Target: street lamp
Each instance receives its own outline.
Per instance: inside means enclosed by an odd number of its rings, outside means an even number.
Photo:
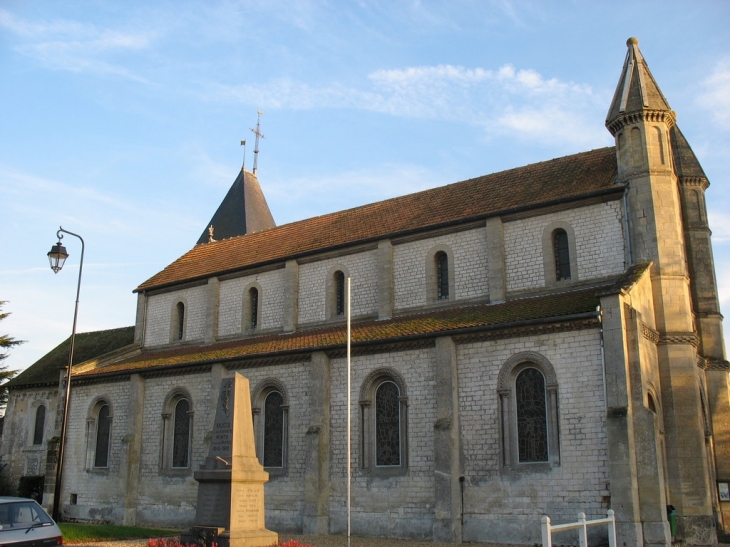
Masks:
[[[75,339],[81,279],[84,253],[84,240],[79,235],[59,227],[57,234],[58,241],[47,254],[51,268],[56,274],[60,271],[69,255],[61,242],[64,233],[72,235],[80,239],[82,245],[74,315],[68,363],[65,379],[65,396],[60,434],[58,455],[52,514],[54,520],[58,521],[60,514],[60,501],[66,431],[67,425],[68,408],[70,399],[71,383],[71,373],[73,361]]]

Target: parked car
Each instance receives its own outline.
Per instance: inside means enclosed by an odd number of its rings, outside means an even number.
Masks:
[[[37,502],[31,499],[11,497],[0,497],[0,546],[27,547],[50,547],[63,544],[62,532],[53,520]]]

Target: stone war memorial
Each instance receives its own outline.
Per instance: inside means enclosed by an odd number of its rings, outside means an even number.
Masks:
[[[183,538],[183,542],[217,543],[221,547],[260,547],[278,544],[278,534],[265,529],[264,483],[268,481],[269,476],[256,457],[249,386],[249,380],[237,372],[233,378],[222,379],[216,410],[212,437],[208,456],[194,476],[198,484],[197,504],[195,526]]]

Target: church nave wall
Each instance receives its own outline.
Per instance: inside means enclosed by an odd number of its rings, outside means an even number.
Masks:
[[[169,344],[172,338],[171,327],[177,302],[183,302],[185,318],[183,341],[203,341],[205,336],[206,318],[206,286],[197,286],[149,296],[147,300],[147,311],[145,323],[145,346],[156,346]]]
[[[281,329],[283,325],[284,301],[284,269],[277,270],[220,281],[220,287],[218,329],[218,337],[235,336],[247,328],[242,329],[244,293],[251,287],[260,288],[258,299],[258,305],[261,309],[261,324],[257,326],[257,330]]]

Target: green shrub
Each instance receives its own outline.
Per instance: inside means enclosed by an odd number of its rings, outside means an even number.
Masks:
[[[20,478],[18,489],[18,496],[33,499],[39,503],[43,502],[42,501],[45,477],[42,474],[37,476],[24,476]]]

